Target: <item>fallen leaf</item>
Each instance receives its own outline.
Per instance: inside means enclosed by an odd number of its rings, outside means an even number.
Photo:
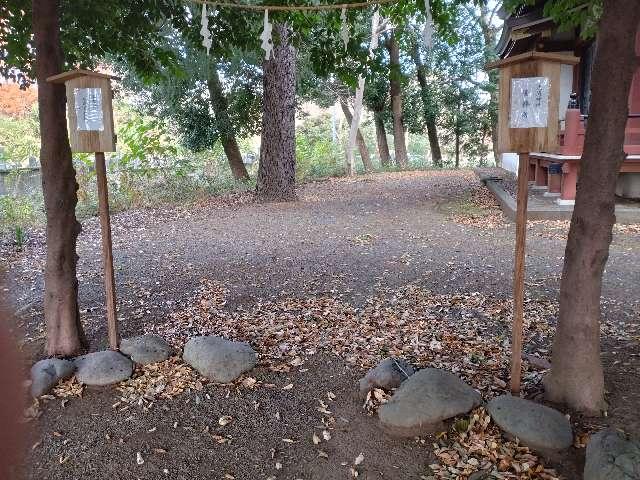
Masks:
[[[233,417],[227,415],[219,418],[218,422],[220,426],[225,426],[229,424],[233,421]]]

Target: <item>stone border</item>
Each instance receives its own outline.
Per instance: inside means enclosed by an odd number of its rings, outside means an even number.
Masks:
[[[510,221],[515,222],[516,212],[516,200],[502,186],[500,177],[494,176],[484,176],[476,170],[478,176],[481,183],[485,185],[494,196],[499,204],[504,214]],[[529,220],[570,220],[573,212],[573,205],[557,205],[552,208],[528,207],[527,214]],[[640,223],[640,208],[632,208],[621,206],[616,206],[615,211],[616,219],[616,223],[621,224],[635,224]]]

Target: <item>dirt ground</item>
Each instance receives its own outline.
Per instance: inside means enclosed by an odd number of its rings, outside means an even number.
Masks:
[[[283,204],[255,204],[249,195],[232,195],[187,206],[129,211],[113,215],[112,222],[120,323],[123,337],[151,331],[170,334],[198,315],[192,309],[202,303],[203,282],[213,282],[225,290],[223,302],[202,314],[213,326],[206,331],[201,320],[191,322],[194,333],[209,332],[242,319],[279,312],[284,299],[329,299],[364,315],[369,305],[394,308],[395,292],[410,287],[442,296],[427,308],[449,322],[472,322],[464,311],[456,317],[450,305],[483,299],[475,310],[484,312],[490,332],[502,346],[508,337],[508,322],[503,312],[494,319],[487,305],[509,305],[513,260],[514,226],[505,221],[471,171],[381,174],[307,184],[299,188],[300,201]],[[376,332],[352,333],[364,338],[357,348],[347,345],[326,349],[327,339],[310,348],[313,338],[292,336],[286,344],[304,363],[288,369],[279,369],[272,349],[259,352],[267,359],[252,374],[258,388],[211,384],[152,402],[122,403],[122,392],[111,388],[99,391],[85,389],[81,397],[56,398],[41,402],[39,417],[31,421],[30,448],[22,473],[25,478],[42,479],[197,479],[338,479],[357,478],[426,479],[435,460],[432,438],[397,440],[381,432],[374,417],[364,413],[354,385],[374,359],[397,351],[381,349]],[[592,420],[573,416],[577,428],[587,430],[609,425],[640,435],[638,411],[640,363],[639,227],[616,228],[604,281],[603,307],[606,326],[602,336],[609,405],[608,418]],[[33,232],[23,252],[16,255],[5,242],[0,256],[8,271],[19,321],[18,330],[27,365],[41,357],[43,342],[42,307],[44,244],[42,232]],[[531,305],[556,304],[568,225],[564,222],[537,222],[528,228],[527,293]],[[79,243],[80,308],[92,352],[106,347],[98,219],[85,220]],[[582,467],[584,448],[573,448],[567,456],[549,464],[565,478],[575,478]],[[531,338],[527,350],[546,355],[555,319],[551,312],[538,329],[542,334]],[[508,368],[506,357],[499,356],[490,368],[499,386],[473,383],[486,397],[499,393]],[[259,322],[233,334],[248,341],[263,338]],[[540,375],[530,373],[527,396],[537,396]],[[424,367],[432,358],[409,353],[409,358]],[[331,438],[315,446],[311,438],[329,430]],[[444,353],[432,356],[436,364],[450,366]],[[379,337],[392,338],[397,334],[390,325]],[[228,414],[234,420],[222,427],[217,420]],[[409,324],[418,307],[407,308]],[[355,466],[361,453],[365,460]]]

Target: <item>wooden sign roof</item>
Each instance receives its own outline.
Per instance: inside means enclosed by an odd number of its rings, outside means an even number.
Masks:
[[[580,58],[572,55],[532,51],[510,57],[486,64],[484,69],[489,70],[502,67],[513,64],[536,60],[540,60],[557,63],[575,65],[580,62]]]
[[[74,78],[84,76],[88,76],[111,79],[112,80],[119,80],[120,78],[115,76],[103,73],[97,72],[81,69],[75,69],[55,75],[51,76],[47,78],[47,82],[56,83],[64,83]]]

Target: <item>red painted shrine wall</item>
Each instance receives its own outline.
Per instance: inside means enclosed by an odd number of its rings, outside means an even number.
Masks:
[[[631,87],[629,105],[631,114],[640,114],[640,67],[638,67],[634,76],[633,82]],[[640,55],[640,29],[636,36],[636,55]]]
[[[636,70],[631,87],[629,98],[629,114],[640,114],[640,66]],[[633,130],[627,132],[625,144],[640,144],[640,133],[635,132],[640,126],[640,118],[630,118],[626,127]],[[636,36],[636,54],[640,56],[640,29]]]

